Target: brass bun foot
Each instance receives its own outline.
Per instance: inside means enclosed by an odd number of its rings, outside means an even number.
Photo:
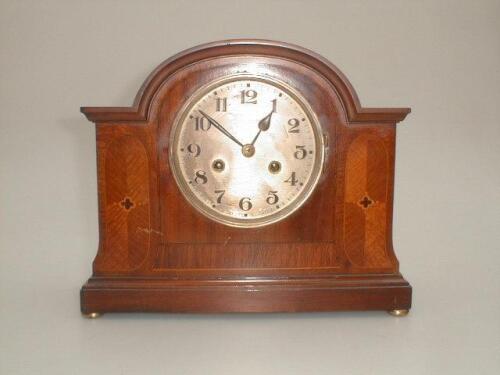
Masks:
[[[409,310],[405,309],[397,309],[393,310],[389,310],[388,313],[391,315],[398,317],[403,317],[408,315],[409,314]]]
[[[83,314],[82,313],[83,317],[90,319],[95,319],[100,317],[101,315],[101,313],[95,312],[91,312],[93,313]]]

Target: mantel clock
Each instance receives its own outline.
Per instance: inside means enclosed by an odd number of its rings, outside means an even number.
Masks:
[[[165,61],[148,77],[138,93],[132,107],[81,107],[82,112],[96,125],[100,242],[91,277],[81,290],[81,309],[84,314],[93,317],[109,312],[285,312],[351,310],[387,310],[399,316],[407,313],[411,304],[411,287],[401,276],[391,240],[396,126],[411,110],[406,108],[394,109],[362,108],[352,86],[336,67],[315,53],[289,44],[259,40],[231,40],[203,45],[183,52]]]

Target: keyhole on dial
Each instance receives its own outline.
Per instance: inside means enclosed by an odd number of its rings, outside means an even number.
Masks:
[[[217,172],[222,172],[225,168],[225,163],[224,161],[220,159],[215,159],[212,164],[212,168]]]
[[[271,161],[269,164],[268,169],[272,174],[276,174],[280,172],[281,168],[281,163],[277,161]]]

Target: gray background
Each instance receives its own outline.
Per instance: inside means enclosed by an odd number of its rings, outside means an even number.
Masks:
[[[500,186],[500,1],[385,1],[361,2],[231,0],[227,1],[0,1],[0,374],[333,374],[500,374],[500,240],[499,236]],[[407,318],[395,319],[382,312],[284,315],[107,315],[95,321],[80,318],[78,292],[91,270],[90,266],[98,245],[94,127],[78,112],[81,105],[113,106],[130,105],[139,86],[153,68],[171,55],[200,43],[235,37],[267,38],[295,43],[318,52],[336,64],[349,78],[365,106],[412,106],[413,112],[398,128],[394,240],[402,271],[414,288],[414,308]]]

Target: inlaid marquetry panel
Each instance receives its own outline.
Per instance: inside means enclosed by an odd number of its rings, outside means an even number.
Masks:
[[[387,222],[388,178],[389,168],[387,151],[383,141],[372,135],[361,135],[354,139],[348,149],[346,164],[346,180],[344,218],[344,248],[349,261],[356,266],[372,268],[389,267],[391,263],[387,251]]]
[[[103,247],[96,261],[96,269],[101,264],[108,266],[113,265],[114,270],[119,271],[131,270],[139,267],[144,260],[149,249],[150,230],[149,183],[148,160],[145,148],[139,140],[131,136],[122,136],[109,144],[105,152],[104,172],[105,176],[104,209],[103,216],[105,231]]]

